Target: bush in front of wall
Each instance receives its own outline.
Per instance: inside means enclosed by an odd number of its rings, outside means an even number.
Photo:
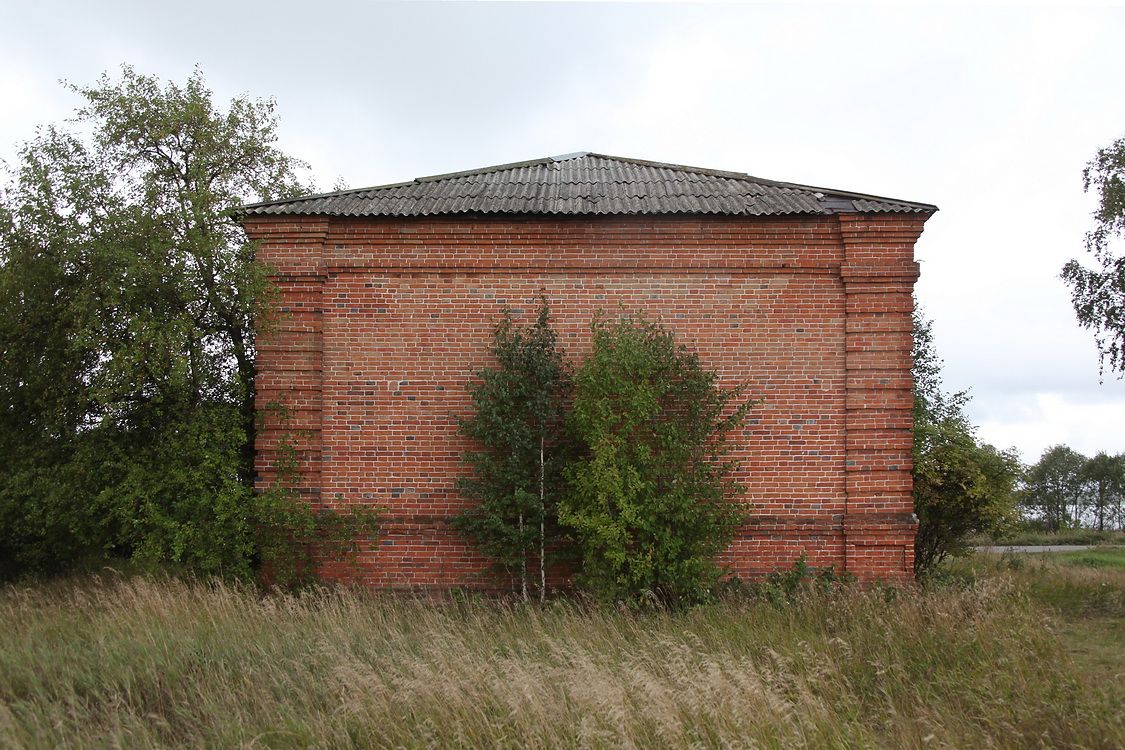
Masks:
[[[744,388],[720,388],[718,375],[659,324],[626,319],[615,323],[595,322],[592,352],[576,374],[569,426],[582,451],[566,470],[569,487],[559,506],[559,522],[572,533],[581,559],[576,582],[599,599],[635,603],[685,604],[706,598],[722,572],[715,559],[729,544],[742,513],[732,498],[739,489],[733,479],[728,437],[739,426],[754,403],[743,397]]]

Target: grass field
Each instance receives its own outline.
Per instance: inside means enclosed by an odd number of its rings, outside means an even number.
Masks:
[[[1063,553],[1057,556],[1058,561],[1071,566],[1081,566],[1093,568],[1109,568],[1125,571],[1125,548],[1096,548],[1091,550]]]
[[[471,600],[419,601],[340,590],[265,597],[251,589],[213,583],[109,575],[0,590],[0,747],[687,747],[1068,747],[1125,747],[1122,633],[1125,549],[1077,556],[981,556],[948,568],[943,583],[919,590],[808,590],[789,602],[746,597],[685,612],[625,613],[561,601],[542,609]]]
[[[1054,533],[1035,531],[1014,531],[999,537],[979,536],[973,538],[970,543],[975,546],[1008,545],[1026,546],[1049,545],[1125,545],[1125,531],[1099,531],[1092,529],[1065,529]]]
[[[978,555],[971,563],[959,562],[953,569],[962,574],[987,578],[1006,576],[1043,611],[1052,615],[1050,625],[1057,633],[1077,671],[1087,683],[1107,690],[1125,704],[1125,547],[1107,546],[1086,551],[1050,554],[1020,555]]]

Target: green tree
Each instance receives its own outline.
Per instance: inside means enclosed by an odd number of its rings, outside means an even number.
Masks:
[[[1061,276],[1071,289],[1073,305],[1079,322],[1084,328],[1093,329],[1101,358],[1101,365],[1125,375],[1125,256],[1115,253],[1115,241],[1125,235],[1125,137],[1099,150],[1083,171],[1085,191],[1095,190],[1098,196],[1098,206],[1094,213],[1095,226],[1086,236],[1086,249],[1092,256],[1095,266],[1091,269],[1074,258],[1064,265]]]
[[[1083,472],[1088,460],[1085,456],[1064,445],[1056,445],[1047,449],[1038,461],[1028,469],[1021,503],[1042,519],[1045,531],[1054,532],[1071,525],[1078,525],[1081,517],[1081,506],[1085,490]]]
[[[933,345],[932,324],[916,311],[914,317],[914,413],[913,490],[915,509],[919,522],[915,552],[915,573],[923,576],[948,556],[962,553],[966,548],[966,537],[976,533],[995,533],[1014,520],[1017,499],[1016,486],[1023,470],[1015,450],[1000,451],[977,440],[972,425],[964,411],[969,396],[963,392],[948,394],[942,389],[941,362]]]
[[[573,532],[582,559],[578,582],[601,598],[637,602],[649,596],[670,604],[698,600],[721,573],[714,558],[729,545],[741,513],[733,499],[739,489],[730,477],[734,465],[728,454],[728,435],[742,424],[752,402],[741,400],[743,388],[720,388],[717,374],[705,368],[697,355],[676,342],[672,333],[653,323],[626,320],[612,324],[597,322],[593,329],[593,351],[577,373],[570,425],[584,453],[567,469],[571,487],[559,506],[559,521]]]
[[[69,127],[48,126],[23,146],[0,194],[0,456],[0,564],[8,573],[62,567],[85,555],[123,554],[146,560],[179,562],[201,570],[247,573],[254,560],[252,497],[254,356],[252,320],[269,306],[265,271],[253,263],[253,249],[232,215],[246,201],[293,196],[311,189],[298,177],[305,166],[277,149],[275,103],[238,96],[224,108],[216,107],[198,69],[182,86],[122,68],[119,78],[104,76],[92,87],[70,87],[84,102]]]
[[[1080,476],[1086,486],[1089,508],[1093,515],[1092,522],[1097,531],[1104,531],[1108,520],[1112,529],[1114,522],[1118,517],[1125,493],[1125,455],[1114,456],[1102,451],[1089,459],[1081,469]]]
[[[518,583],[523,599],[529,598],[529,560],[538,563],[538,599],[545,600],[550,552],[558,546],[556,509],[569,447],[563,431],[565,402],[570,388],[570,376],[552,328],[546,298],[542,298],[535,324],[527,327],[517,327],[510,312],[506,312],[494,331],[491,352],[497,367],[481,371],[471,392],[473,414],[460,422],[460,431],[479,447],[462,456],[472,473],[457,482],[461,494],[475,503],[455,518],[453,524]]]

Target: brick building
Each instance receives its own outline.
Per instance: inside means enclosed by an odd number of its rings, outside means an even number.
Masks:
[[[730,383],[749,382],[751,395],[764,400],[737,438],[749,513],[725,559],[736,574],[750,576],[789,566],[804,551],[813,566],[835,565],[866,579],[910,579],[916,526],[911,502],[911,290],[919,272],[912,249],[935,206],[755,178],[750,175],[582,153],[418,179],[405,183],[246,206],[243,221],[280,288],[283,317],[258,343],[257,402],[265,424],[258,437],[259,483],[271,482],[279,434],[293,434],[299,458],[299,488],[311,502],[337,507],[363,503],[387,509],[380,543],[361,554],[359,577],[372,586],[419,587],[489,585],[486,563],[445,523],[464,503],[453,488],[464,446],[455,419],[466,411],[471,373],[486,365],[490,331],[505,307],[532,313],[539,291],[546,292],[565,352],[577,361],[589,345],[589,324],[595,312],[640,314],[671,327]],[[285,419],[270,405],[285,404]]]

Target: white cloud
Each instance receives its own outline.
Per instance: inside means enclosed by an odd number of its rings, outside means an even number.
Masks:
[[[1025,460],[1030,463],[1038,459],[1045,449],[1056,444],[1065,444],[1088,455],[1104,450],[1111,453],[1125,452],[1125,401],[1107,404],[1084,402],[1056,393],[1036,393],[1029,399],[1021,398],[1019,413],[1012,413],[1002,420],[984,419],[979,426],[979,437],[999,447],[1018,446]]]
[[[1090,334],[1077,327],[1058,270],[1068,258],[1080,255],[1092,201],[1081,190],[1081,169],[1097,148],[1125,133],[1125,98],[1113,94],[1125,71],[1118,41],[1125,33],[1125,9],[1118,7],[977,7],[810,5],[376,4],[346,1],[310,16],[306,2],[278,0],[268,7],[200,1],[189,8],[143,3],[54,4],[45,2],[8,7],[0,31],[0,155],[11,156],[11,143],[32,136],[34,124],[61,120],[76,101],[55,82],[62,77],[84,84],[120,62],[132,62],[146,72],[182,79],[198,62],[221,98],[245,91],[278,97],[283,147],[311,161],[322,186],[342,175],[353,187],[581,149],[750,172],[767,177],[934,202],[940,206],[917,247],[924,267],[917,294],[931,319],[950,388],[974,390],[972,412],[987,439],[1034,453],[1049,443],[1074,441],[1076,448],[1121,450],[1125,385],[1097,385],[1097,361]]]

